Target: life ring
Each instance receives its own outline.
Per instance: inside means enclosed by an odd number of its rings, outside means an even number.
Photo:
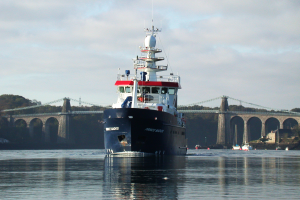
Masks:
[[[138,97],[137,99],[139,100],[137,101],[144,102],[144,98],[142,97]]]
[[[154,99],[155,98],[151,95],[145,95],[141,96],[136,99],[139,99],[137,100],[141,102],[150,101]]]

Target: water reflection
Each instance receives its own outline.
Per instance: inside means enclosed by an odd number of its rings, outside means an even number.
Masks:
[[[243,198],[252,199],[278,198],[283,197],[287,194],[289,199],[298,199],[300,180],[300,151],[298,156],[278,156],[273,152],[268,152],[268,156],[241,156],[243,152],[237,156],[228,150],[228,155],[200,156],[164,156],[137,158],[107,157],[94,158],[85,158],[85,154],[80,154],[75,152],[77,157],[72,154],[72,158],[63,157],[47,158],[1,159],[0,155],[0,185],[1,199],[81,199],[85,198],[90,199],[204,199],[239,199]],[[35,157],[39,157],[38,150]]]
[[[183,176],[180,170],[184,170],[186,163],[186,157],[182,156],[168,156],[158,157],[153,156],[149,157],[144,157],[140,158],[136,157],[132,158],[128,157],[105,157],[104,178],[104,196],[116,199],[133,199],[152,198],[150,199],[159,198],[163,198],[167,197],[171,199],[177,199],[178,195],[178,190],[177,192],[178,185],[182,185],[182,181],[179,177]]]
[[[297,194],[297,189],[299,185],[300,176],[299,172],[300,158],[282,157],[213,157],[209,158],[192,158],[187,161],[186,178],[185,184],[188,190],[195,192],[202,198],[211,197],[212,191],[217,197],[240,198],[242,194],[244,198],[264,197],[271,196],[275,198],[273,194],[284,195],[289,192],[290,198]],[[200,187],[202,192],[198,192]]]
[[[59,199],[71,198],[74,199],[83,199],[86,195],[92,198],[98,198],[102,193],[98,186],[102,184],[103,176],[103,168],[104,160],[98,159],[86,160],[88,159],[78,159],[59,158],[55,159],[27,159],[5,160],[0,160],[0,187],[1,195],[0,199]],[[95,191],[91,195],[87,191]],[[82,193],[78,195],[77,191],[82,191]]]
[[[243,157],[229,158],[219,157],[218,161],[210,160],[206,166],[215,167],[219,169],[219,185],[234,184],[242,185],[246,185],[273,183],[282,183],[287,181],[286,177],[290,177],[291,165],[289,165],[289,158],[255,158]],[[297,172],[296,176],[300,176]]]

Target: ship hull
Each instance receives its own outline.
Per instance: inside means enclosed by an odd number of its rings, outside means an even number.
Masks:
[[[186,143],[186,129],[178,123],[176,117],[168,113],[159,111],[145,109],[125,108],[119,108],[117,109],[109,109],[104,111],[104,140],[106,152],[110,154],[120,154],[141,153],[141,155],[148,154],[185,155],[187,150]]]

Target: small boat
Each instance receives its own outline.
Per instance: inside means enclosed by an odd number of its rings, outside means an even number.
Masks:
[[[289,147],[286,147],[285,150],[288,151],[289,149]]]
[[[241,147],[240,146],[236,144],[237,145],[233,145],[232,147],[232,150],[241,150]]]
[[[243,150],[247,151],[252,150],[252,146],[251,146],[247,143],[242,146],[242,150]]]
[[[279,146],[277,146],[275,150],[281,150],[283,149]]]
[[[195,149],[200,149],[201,146],[199,145],[195,145]]]
[[[233,145],[232,147],[232,150],[241,150],[241,147],[237,144],[236,144],[237,142],[237,125],[235,125],[235,131],[234,135],[235,133],[234,137],[233,144],[235,144],[237,145]]]

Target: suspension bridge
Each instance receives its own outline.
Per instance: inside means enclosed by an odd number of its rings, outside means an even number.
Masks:
[[[203,107],[204,104],[207,103],[220,100],[225,97],[229,100],[232,100],[236,102],[238,106],[234,108],[230,108],[225,112],[230,113],[248,114],[252,113],[264,115],[281,115],[296,116],[300,115],[300,113],[281,109],[276,109],[258,105],[241,100],[237,99],[227,96],[219,96],[221,97],[214,98],[207,100],[190,104],[184,105],[179,105],[177,108],[178,112],[183,113],[199,113],[210,114],[208,113],[218,114],[222,112],[218,107],[214,107],[218,109],[205,109],[208,107]],[[111,106],[105,106],[91,103],[79,100],[72,98],[65,97],[60,99],[42,104],[34,105],[32,106],[9,109],[2,110],[1,112],[12,112],[26,110],[34,110],[32,109],[45,106],[49,106],[57,103],[62,102],[66,99],[70,99],[70,102],[75,102],[80,104],[77,108],[81,109],[80,108],[83,103],[84,105],[92,106],[95,110],[83,111],[73,109],[77,107],[72,108],[72,110],[67,113],[76,115],[81,114],[101,114],[106,109],[111,108]],[[36,113],[36,110],[34,114],[17,114],[22,116],[39,115],[64,114],[63,112],[49,113]],[[96,110],[98,108],[101,108],[101,110]]]
[[[259,120],[261,124],[261,136],[265,136],[268,130],[268,124],[271,119],[277,120],[278,127],[282,129],[286,128],[288,123],[292,120],[294,124],[300,124],[300,113],[280,109],[276,109],[258,105],[234,98],[226,96],[221,96],[207,100],[186,105],[179,105],[177,108],[178,112],[189,114],[218,114],[218,121],[217,144],[222,144],[222,145],[231,143],[233,140],[235,128],[234,127],[234,122],[236,118],[242,119],[244,123],[243,139],[243,143],[247,143],[251,137],[251,128],[250,124],[253,119]],[[33,136],[33,119],[40,119],[43,124],[44,142],[49,141],[49,119],[54,118],[59,122],[58,135],[57,143],[72,143],[73,140],[69,129],[70,117],[74,115],[102,114],[105,109],[111,108],[111,106],[103,106],[71,98],[64,98],[42,104],[40,103],[30,106],[3,110],[0,112],[8,114],[5,116],[13,127],[18,120],[24,120],[26,123],[30,131],[30,135]],[[63,105],[61,111],[57,112],[52,112],[46,109],[41,109],[63,101]],[[221,99],[221,105],[209,107],[204,105],[210,104],[213,102],[220,102]],[[71,106],[71,102],[79,103],[79,106]],[[228,100],[231,104],[229,107]],[[88,106],[80,106],[83,104]]]

